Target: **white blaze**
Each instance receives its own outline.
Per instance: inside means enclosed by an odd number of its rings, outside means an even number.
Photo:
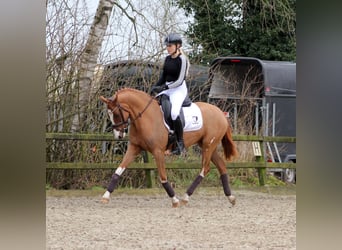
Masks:
[[[113,125],[115,125],[113,116],[113,112],[111,110],[107,110],[110,120],[111,121]]]
[[[125,133],[123,133],[114,129],[113,130],[114,138],[117,139],[119,139],[125,136]],[[113,113],[112,111],[108,109],[107,111],[108,113],[109,118],[113,126],[114,125],[115,125]]]

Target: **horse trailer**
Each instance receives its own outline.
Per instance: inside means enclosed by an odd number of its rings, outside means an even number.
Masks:
[[[270,136],[296,136],[296,63],[284,61],[268,61],[250,57],[218,57],[213,60],[210,66],[209,75],[209,82],[211,86],[208,97],[208,102],[213,103],[219,107],[228,114],[233,126],[234,133]],[[296,143],[273,143],[267,142],[264,149],[266,160],[273,162],[296,162]],[[296,173],[295,169],[286,169],[278,168],[269,170],[286,182],[296,182]]]

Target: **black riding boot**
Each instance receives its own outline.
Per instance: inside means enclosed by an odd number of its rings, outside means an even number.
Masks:
[[[176,148],[172,151],[172,155],[173,154],[179,155],[185,151],[184,147],[183,132],[183,125],[179,116],[173,122],[174,124],[174,128],[177,140],[176,144]]]

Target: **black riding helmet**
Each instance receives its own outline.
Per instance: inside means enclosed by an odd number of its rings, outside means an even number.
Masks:
[[[182,39],[180,35],[175,33],[170,33],[172,34],[167,35],[164,41],[165,46],[166,45],[171,44],[180,44],[178,45],[182,46]]]

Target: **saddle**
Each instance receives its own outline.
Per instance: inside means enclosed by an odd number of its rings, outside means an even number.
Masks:
[[[174,129],[173,120],[172,122],[171,113],[171,107],[172,105],[170,101],[169,96],[163,94],[159,96],[159,105],[160,105],[163,112],[164,119],[165,123],[169,126],[169,130],[167,147],[168,147],[176,142],[176,137],[174,133],[173,134]],[[190,107],[192,103],[192,102],[188,95],[187,95],[184,101],[183,102],[182,107]],[[183,108],[182,108],[179,116],[181,120],[184,129],[185,124],[185,120],[184,115]]]
[[[161,106],[163,113],[164,119],[166,123],[173,132],[174,129],[173,124],[171,116],[171,107],[172,105],[170,101],[169,96],[163,94],[162,96],[161,94],[159,101],[159,105]],[[188,95],[187,95],[184,101],[183,102],[182,107],[190,107],[192,102]],[[184,128],[185,122],[183,109],[181,109],[180,114],[181,115],[179,115],[183,125],[183,129]]]

